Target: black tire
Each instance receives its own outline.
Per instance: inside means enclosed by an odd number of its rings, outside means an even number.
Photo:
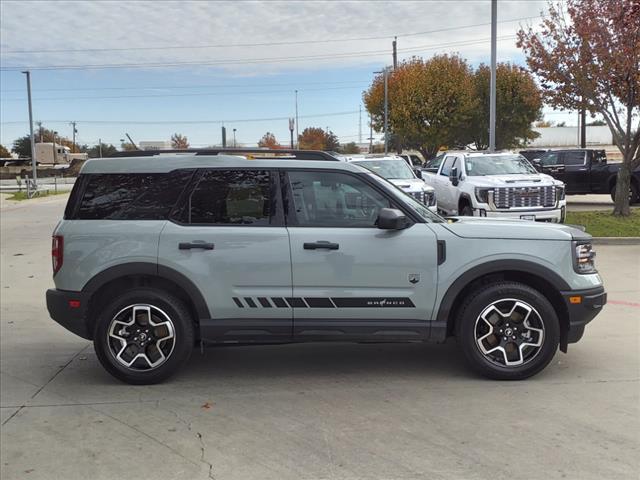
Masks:
[[[467,204],[465,204],[461,210],[460,213],[461,216],[473,216],[473,210],[471,206]]]
[[[637,185],[631,181],[630,186],[630,199],[629,204],[635,204],[640,202],[640,192]],[[612,188],[610,194],[612,199],[615,203],[616,187],[615,183]]]
[[[146,287],[132,290],[118,296],[103,307],[96,321],[94,332],[94,347],[99,361],[110,374],[126,383],[139,385],[159,383],[169,377],[187,362],[193,350],[194,340],[194,323],[188,310],[182,301],[165,291]],[[157,322],[155,327],[148,325],[152,333],[144,335],[148,342],[145,347],[134,341],[142,337],[135,337],[138,326],[137,320],[132,326],[121,327],[119,334],[125,329],[129,329],[121,335],[127,335],[127,340],[121,337],[113,337],[109,335],[113,321],[122,326],[124,320],[134,318],[127,309],[134,306],[149,306],[149,315],[145,318],[153,318]],[[124,342],[129,342],[126,348],[138,353],[129,355],[135,357],[139,353],[145,355],[133,363],[132,367],[125,366],[122,362],[129,359],[123,355],[119,361],[115,352],[119,345],[119,341],[124,349]],[[159,328],[164,339],[151,341]],[[141,313],[140,319],[144,320],[145,316],[144,311],[131,309],[131,312]],[[162,362],[155,366],[150,366],[157,362]],[[114,320],[121,311],[118,317],[119,321]],[[168,336],[172,333],[173,337]]]
[[[456,321],[456,334],[464,355],[471,368],[483,376],[498,380],[521,380],[536,374],[546,367],[554,356],[558,348],[560,333],[558,317],[550,302],[538,291],[526,285],[515,282],[502,281],[483,286],[471,293],[460,309]],[[508,302],[514,300],[513,316],[516,320],[497,314],[493,305],[499,310],[509,311]],[[526,309],[520,305],[526,305],[531,308],[531,316],[525,321],[521,318],[518,324],[517,317],[525,315]],[[487,337],[482,344],[487,352],[503,346],[501,350],[496,350],[490,354],[482,352],[479,340]],[[498,318],[498,323],[490,327],[490,322],[483,319],[481,315],[489,319]],[[505,331],[513,333],[513,337],[503,337]],[[540,343],[539,347],[532,347],[532,343]],[[522,364],[515,363],[522,359]],[[502,343],[504,338],[507,343]]]

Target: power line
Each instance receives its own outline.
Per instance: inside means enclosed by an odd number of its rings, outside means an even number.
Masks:
[[[246,123],[255,122],[288,120],[289,116],[283,117],[258,118],[238,119],[210,120],[182,120],[160,121],[119,120],[76,120],[76,123],[81,124],[104,125],[171,125],[222,124]],[[332,112],[316,114],[303,115],[299,115],[299,118],[321,118],[325,117],[355,115],[359,113],[357,109],[352,111]],[[42,123],[50,124],[59,123],[68,123],[70,120],[42,120]],[[1,125],[16,124],[23,124],[27,121],[10,121],[0,122]]]
[[[291,93],[291,90],[261,90],[259,91],[246,91],[224,92],[196,93],[172,94],[129,95],[97,96],[63,97],[35,97],[33,101],[77,100],[108,99],[131,99],[154,98],[177,97],[223,96],[232,95],[274,94],[275,93]],[[308,92],[334,90],[362,89],[362,86],[355,87],[353,86],[346,86],[344,87],[332,87],[305,89],[297,90],[300,91]],[[25,98],[6,98],[1,101],[24,101]],[[366,85],[364,82],[362,85]]]
[[[294,62],[298,61],[348,58],[374,56],[387,53],[387,50],[369,51],[313,55],[305,56],[260,58],[217,61],[210,62],[206,61],[168,62],[146,63],[100,64],[73,65],[23,66],[1,67],[1,71],[10,71],[27,69],[34,70],[81,70],[104,69],[135,68],[154,68],[188,66],[214,66],[256,64],[262,64],[272,62]],[[478,40],[472,40],[431,45],[423,45],[400,50],[405,53],[415,52],[446,47],[470,45],[490,42],[489,38]],[[497,38],[503,40],[516,38],[516,34]]]
[[[484,23],[472,24],[454,27],[448,27],[437,29],[403,34],[391,33],[386,35],[332,39],[307,40],[253,43],[220,44],[204,45],[157,46],[141,47],[92,48],[82,49],[60,49],[38,50],[5,50],[3,54],[31,54],[54,53],[75,53],[133,51],[168,50],[223,48],[274,46],[297,45],[309,44],[338,43],[350,41],[360,41],[389,39],[393,37],[404,37],[424,35],[477,27],[486,26],[491,24],[489,21]],[[538,16],[531,16],[498,21],[498,23],[508,23],[536,19],[542,17]]]
[[[34,92],[73,91],[116,90],[150,90],[173,89],[222,88],[243,88],[249,85],[227,84],[201,84],[199,85],[176,85],[127,87],[126,86],[110,87],[89,87],[67,88],[59,88],[37,89],[31,90]],[[360,83],[367,83],[371,79],[364,79],[360,80],[327,82],[300,82],[278,83],[267,84],[263,87],[305,86],[306,85],[336,85]],[[8,89],[4,90],[0,89],[1,92],[23,92],[25,89]]]

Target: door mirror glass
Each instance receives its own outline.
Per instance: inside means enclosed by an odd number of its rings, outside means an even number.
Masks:
[[[413,170],[415,174],[418,178],[422,178],[422,172],[420,168],[416,167],[414,167]]]
[[[453,167],[455,168],[452,168],[449,174],[449,178],[451,182],[454,186],[457,186],[459,182],[458,171],[457,167]]]
[[[379,213],[377,220],[377,224],[378,228],[388,230],[398,230],[406,228],[409,224],[407,218],[403,212],[399,210],[390,208],[382,208]]]

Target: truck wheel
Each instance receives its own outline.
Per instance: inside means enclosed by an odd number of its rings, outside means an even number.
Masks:
[[[194,325],[189,311],[181,301],[167,292],[151,288],[137,288],[115,298],[106,305],[97,319],[94,334],[94,347],[99,361],[110,374],[122,381],[132,384],[154,384],[167,378],[188,361],[193,349],[194,339]]]
[[[632,183],[630,184],[629,201],[630,204],[635,204],[640,202],[640,193],[638,188],[636,184]],[[616,189],[616,185],[614,184],[610,192],[612,200],[615,202]]]
[[[538,291],[522,283],[504,281],[494,283],[481,287],[470,295],[460,309],[456,323],[456,332],[465,357],[472,369],[486,377],[499,380],[520,380],[534,375],[546,367],[553,357],[558,347],[560,334],[558,318],[554,309],[547,299]]]

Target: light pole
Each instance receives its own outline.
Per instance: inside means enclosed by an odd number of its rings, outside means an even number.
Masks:
[[[299,129],[298,110],[298,90],[295,90],[295,119],[296,139],[296,148],[299,148],[299,134],[298,127]]]
[[[35,143],[33,127],[32,103],[31,94],[30,70],[21,72],[26,75],[27,84],[28,104],[29,121],[30,131],[31,158],[32,164],[32,178],[34,186],[37,190],[37,168],[35,147]]]
[[[489,131],[489,151],[495,151],[496,135],[496,52],[497,19],[497,0],[491,0],[491,65],[490,88],[490,108]]]
[[[57,164],[57,154],[56,137],[58,133],[59,132],[55,131],[53,133],[53,146],[54,160],[54,164]]]
[[[378,74],[383,73],[384,85],[384,152],[386,156],[388,153],[388,77],[389,67],[386,67],[381,71],[373,73]]]
[[[234,148],[237,148],[236,139],[236,128],[233,128],[233,144]]]

